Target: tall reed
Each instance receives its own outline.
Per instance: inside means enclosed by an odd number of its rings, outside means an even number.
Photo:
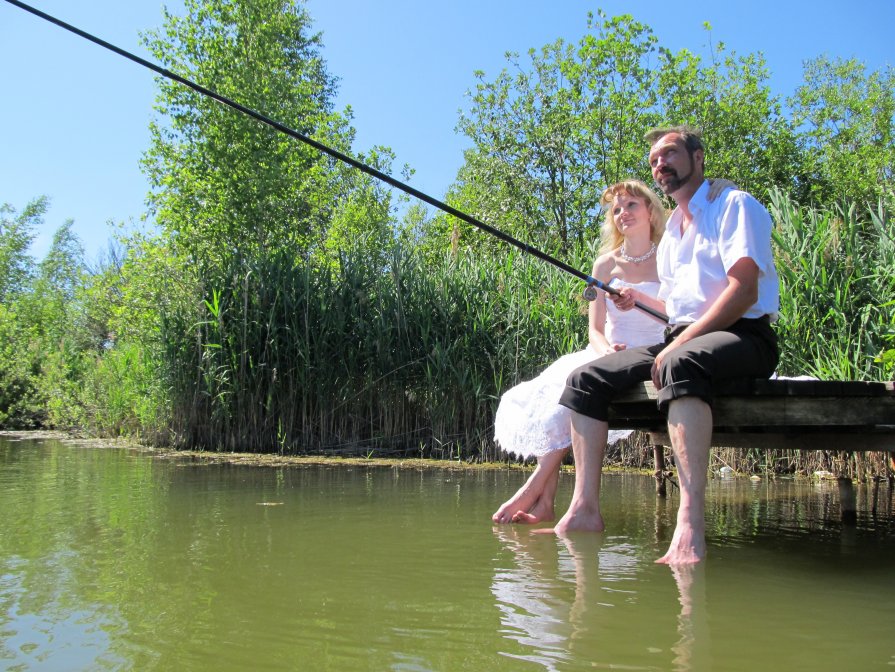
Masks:
[[[362,247],[345,253],[335,271],[282,255],[238,262],[209,282],[191,315],[169,315],[162,340],[168,344],[174,403],[174,431],[182,445],[231,450],[368,454],[384,451],[458,458],[480,457],[489,450],[495,400],[503,389],[542,367],[553,358],[583,342],[586,325],[577,296],[579,282],[511,250],[501,259],[483,259],[468,255],[431,265],[411,250],[395,248],[385,269],[369,269]]]
[[[892,338],[895,307],[895,241],[887,214],[881,207],[875,212],[862,214],[855,205],[839,205],[823,211],[798,206],[774,191],[770,207],[776,225],[774,240],[781,283],[781,318],[777,326],[782,342],[781,372],[789,375],[802,374],[824,379],[851,380],[884,380],[889,373],[880,357],[893,346]]]
[[[587,341],[581,282],[511,248],[496,253],[466,250],[433,263],[412,248],[396,246],[381,267],[370,267],[363,240],[331,266],[322,266],[284,252],[259,258],[234,260],[228,267],[198,272],[197,294],[188,305],[163,308],[161,336],[164,388],[170,391],[170,428],[176,445],[217,450],[368,455],[400,454],[460,459],[499,459],[492,437],[494,412],[501,393]],[[769,206],[776,223],[774,241],[782,287],[780,373],[822,378],[880,380],[892,375],[885,355],[895,347],[895,250],[888,213],[881,210],[865,216],[852,206],[822,212],[797,206],[775,193]],[[830,455],[779,454],[756,450],[715,454],[727,465],[747,471],[808,471],[831,460]],[[626,443],[614,458],[619,464],[643,466],[651,462],[650,448],[639,438]],[[584,270],[591,266],[594,250],[584,245],[565,261]],[[867,460],[850,468],[857,473],[880,461]]]

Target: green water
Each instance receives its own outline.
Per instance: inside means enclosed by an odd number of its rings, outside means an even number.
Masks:
[[[391,670],[412,672],[434,670],[892,670],[895,665],[895,503],[885,484],[874,501],[869,491],[858,488],[858,526],[840,525],[836,485],[713,479],[709,496],[709,560],[691,572],[678,573],[652,562],[668,545],[676,503],[656,500],[650,477],[608,474],[604,482],[606,534],[581,536],[571,543],[516,527],[493,527],[489,518],[495,507],[515,490],[526,475],[516,471],[462,472],[345,467],[272,468],[187,465],[117,449],[94,449],[36,440],[0,440],[0,670]],[[573,476],[562,475],[559,507],[569,502]]]

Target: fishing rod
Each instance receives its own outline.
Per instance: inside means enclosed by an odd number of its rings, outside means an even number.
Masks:
[[[115,53],[252,118],[312,147],[321,152],[353,167],[442,211],[482,230],[582,280],[588,285],[583,296],[590,302],[597,297],[594,287],[617,297],[621,293],[607,284],[487,224],[376,169],[313,139],[275,120],[160,66],[112,44],[18,0],[5,0],[13,5]],[[638,309],[666,323],[670,321],[665,314],[636,300],[633,305]]]

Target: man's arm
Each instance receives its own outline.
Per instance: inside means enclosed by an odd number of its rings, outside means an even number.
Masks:
[[[685,329],[657,355],[652,371],[653,381],[657,388],[661,386],[656,377],[665,354],[670,351],[699,336],[726,328],[741,318],[758,299],[759,266],[750,257],[742,257],[727,272],[728,286],[718,297],[704,315]]]

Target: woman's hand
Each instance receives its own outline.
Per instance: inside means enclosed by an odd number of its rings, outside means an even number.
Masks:
[[[626,345],[623,343],[616,343],[608,345],[601,354],[605,355],[620,351],[626,349]]]
[[[717,178],[715,179],[709,179],[710,188],[709,186],[708,200],[712,202],[725,190],[729,188],[734,189],[739,189],[738,185],[732,181],[721,178]]]
[[[627,287],[621,287],[618,294],[609,294],[610,299],[620,311],[627,311],[633,309],[635,306],[635,302],[640,301],[640,291]]]

